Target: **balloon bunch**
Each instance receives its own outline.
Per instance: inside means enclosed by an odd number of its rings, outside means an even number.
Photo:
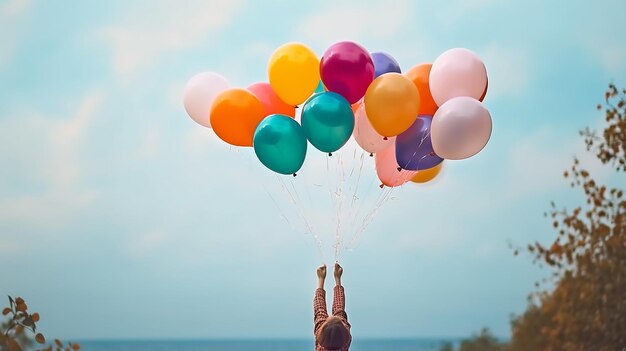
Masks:
[[[375,156],[376,171],[383,184],[392,187],[412,180],[419,183],[431,180],[438,174],[444,159],[457,160],[468,158],[482,150],[490,138],[492,127],[490,114],[482,104],[488,85],[486,69],[482,60],[472,51],[460,48],[451,49],[441,54],[433,63],[418,64],[403,74],[397,61],[386,53],[370,53],[358,43],[346,41],[331,45],[319,60],[311,49],[301,43],[289,43],[278,48],[272,55],[268,64],[268,81],[254,84],[245,89],[231,88],[225,79],[216,73],[207,72],[196,75],[188,82],[184,92],[184,104],[187,112],[197,123],[213,129],[220,139],[234,146],[252,146],[260,162],[273,171],[283,174],[295,174],[304,164],[308,142],[317,149],[330,155],[342,147],[352,136],[363,150]],[[296,121],[296,108],[302,108],[300,122]]]

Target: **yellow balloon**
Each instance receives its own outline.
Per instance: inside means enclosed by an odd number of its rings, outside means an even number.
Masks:
[[[418,90],[410,79],[398,73],[388,73],[380,76],[372,82],[366,92],[364,99],[364,103],[367,115],[374,129],[381,135],[387,137],[391,137],[400,134],[410,127],[414,122],[418,115],[420,103],[420,98]]]
[[[268,72],[269,82],[276,94],[285,102],[291,105],[297,105],[302,103],[313,94],[320,81],[319,64],[319,60],[313,51],[305,45],[297,43],[289,43],[278,48],[272,55],[268,64]]]
[[[436,177],[440,172],[442,168],[443,163],[441,163],[436,166],[432,168],[418,171],[416,175],[411,179],[412,182],[419,183],[425,183],[430,181]]]

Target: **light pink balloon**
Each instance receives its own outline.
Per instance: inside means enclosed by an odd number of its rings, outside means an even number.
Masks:
[[[393,187],[401,185],[411,180],[419,171],[414,171],[404,170],[398,171],[399,166],[396,160],[395,143],[392,143],[390,146],[376,153],[375,158],[376,169],[378,177],[385,186]]]
[[[212,104],[216,96],[230,87],[230,85],[226,79],[220,75],[212,72],[203,72],[192,77],[187,83],[184,89],[183,96],[183,101],[186,112],[195,122],[205,127],[211,128],[210,120],[209,116]]]
[[[364,104],[361,104],[355,114],[355,118],[354,137],[358,144],[366,151],[372,153],[376,153],[381,150],[386,148],[395,143],[395,137],[389,137],[386,141],[383,136],[377,133],[367,117]]]
[[[473,52],[467,49],[461,48],[455,48],[446,51],[435,60],[432,66],[429,77],[429,83],[430,91],[434,100],[438,106],[455,97],[464,96],[468,96],[476,99],[480,98],[485,90],[487,82],[487,75],[485,66],[482,60]]]
[[[474,155],[481,151],[490,139],[492,128],[492,120],[489,112],[482,103],[475,99],[468,97],[456,97],[448,101],[439,107],[433,118],[431,128],[431,137],[433,148],[436,154],[444,159],[455,160],[465,159]]]

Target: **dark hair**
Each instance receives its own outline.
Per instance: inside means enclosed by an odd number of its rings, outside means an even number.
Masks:
[[[340,348],[345,345],[348,341],[349,337],[349,331],[346,327],[342,322],[341,318],[335,316],[331,316],[323,323],[318,332],[317,338],[320,345],[329,350],[335,350]]]

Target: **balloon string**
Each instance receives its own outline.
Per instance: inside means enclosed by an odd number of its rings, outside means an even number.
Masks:
[[[351,239],[348,246],[350,250],[354,249],[354,243],[356,239],[360,234],[360,229],[362,224],[376,205],[382,196],[382,189],[376,196],[372,202],[369,197],[363,201],[361,201],[356,215],[354,221]],[[370,188],[378,188],[376,187],[373,180],[370,184]]]
[[[343,212],[344,196],[345,174],[345,169],[341,152],[339,153],[337,159],[338,167],[337,165],[339,176],[340,174],[340,180],[338,184],[338,189],[337,193],[338,199],[338,210],[337,223],[335,243],[335,260],[338,261],[341,252],[342,240],[343,242],[342,233],[342,225],[344,213]]]
[[[258,178],[260,177],[252,177],[255,181],[263,190],[269,197],[274,205],[279,215],[283,220],[291,229],[294,233],[301,232],[296,227],[293,222],[289,220],[288,216],[284,212],[276,199],[268,189],[265,183]],[[250,158],[244,157],[240,150],[231,148],[230,151],[235,152],[242,161],[241,163],[245,164],[250,174],[252,171],[252,166]],[[325,262],[325,256],[322,250],[322,243],[318,236],[311,231],[313,237],[317,244],[318,252]],[[281,190],[285,193],[284,183],[281,187]],[[274,175],[278,180],[278,177],[275,173]]]
[[[363,234],[367,228],[373,221],[384,205],[388,203],[390,199],[391,199],[396,187],[387,187],[382,191],[380,192],[378,197],[373,207],[367,214],[363,220],[362,224],[355,232],[350,243],[350,248],[353,249],[355,248],[355,243],[359,243]],[[401,177],[406,176],[402,172],[398,172],[393,179],[394,183],[398,181]]]
[[[306,217],[303,213],[301,207],[293,195],[283,181],[279,176],[275,174],[275,177],[281,185],[281,189],[288,194],[291,203],[295,206],[297,213],[300,218],[304,223],[306,228],[305,232],[311,235],[315,241],[317,245],[318,250],[324,261],[326,261],[325,255],[322,249],[323,245],[321,239],[313,229]]]
[[[365,216],[361,222],[357,227],[354,232],[352,236],[352,240],[350,242],[350,248],[354,248],[353,244],[362,233],[363,223],[365,223],[370,216],[374,213],[377,207],[380,202],[384,197],[385,191],[387,189],[384,189],[379,192],[377,197],[369,211],[366,212]],[[373,184],[370,184],[371,188]]]
[[[357,209],[355,214],[352,219],[352,223],[351,228],[356,228],[357,224],[356,221],[362,218],[361,214],[364,209],[369,201],[372,190],[378,187],[373,186],[377,177],[372,177],[366,189],[366,193],[358,195],[355,191],[355,196],[353,196],[354,203],[357,203]],[[362,154],[361,165],[359,171],[359,180],[360,180],[363,170],[364,163],[364,159],[365,153]]]
[[[352,228],[354,225],[354,221],[358,212],[357,210],[355,215],[355,203],[358,199],[358,192],[361,176],[365,154],[362,152],[360,159],[360,165],[358,169],[356,184],[353,191],[351,197],[350,207],[349,211],[348,218],[351,224],[349,228]],[[356,147],[355,150],[356,153]]]
[[[355,233],[350,243],[350,247],[353,249],[356,248],[356,244],[360,243],[361,238],[363,234],[367,228],[373,221],[379,212],[382,207],[386,204],[391,197],[391,195],[394,191],[394,187],[389,187],[381,190],[381,195],[375,204],[375,205],[366,216],[363,221],[361,225]]]

